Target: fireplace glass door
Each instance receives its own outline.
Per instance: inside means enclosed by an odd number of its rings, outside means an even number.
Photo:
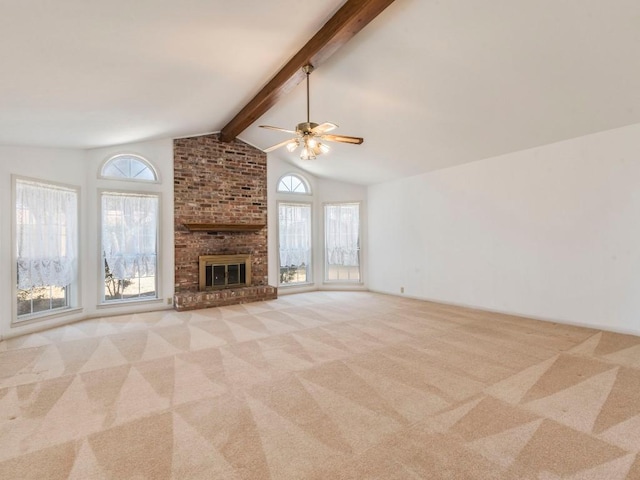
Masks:
[[[248,256],[242,256],[242,258],[237,258],[240,256],[211,256],[209,257],[201,257],[201,267],[204,271],[203,279],[201,275],[201,283],[204,279],[204,283],[200,285],[200,290],[209,289],[215,289],[229,287],[249,285],[250,279],[250,273],[247,267]]]

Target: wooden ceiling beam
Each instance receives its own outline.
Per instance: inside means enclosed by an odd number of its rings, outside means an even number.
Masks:
[[[235,117],[221,130],[220,139],[225,142],[231,142],[243,131],[278,102],[280,98],[288,93],[306,77],[301,68],[309,64],[316,68],[352,38],[395,0],[347,0],[344,4],[307,43],[291,59]]]

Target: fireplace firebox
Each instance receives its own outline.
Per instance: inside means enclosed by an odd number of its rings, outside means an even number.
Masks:
[[[247,286],[251,286],[251,255],[247,254],[236,254],[234,255],[207,255],[199,257],[199,290],[202,291]]]

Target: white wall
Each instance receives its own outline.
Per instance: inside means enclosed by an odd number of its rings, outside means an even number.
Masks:
[[[361,266],[362,284],[324,283],[323,257],[323,238],[324,234],[323,211],[323,203],[338,202],[361,202],[362,240],[363,259],[366,251],[367,239],[367,227],[366,223],[367,213],[367,188],[360,185],[338,182],[322,178],[318,178],[274,156],[269,155],[267,172],[268,198],[268,217],[269,285],[278,286],[279,271],[278,262],[278,220],[277,201],[290,201],[312,203],[313,266],[312,274],[314,283],[308,286],[300,287],[291,286],[279,287],[279,294],[322,289],[366,289],[367,269],[366,262]],[[293,194],[289,195],[276,193],[277,183],[282,176],[289,173],[299,174],[308,180],[312,192],[311,196]]]
[[[173,245],[173,152],[171,139],[90,150],[12,147],[0,147],[0,257],[4,274],[0,275],[0,338],[6,338],[56,325],[90,317],[167,308],[166,298],[173,295],[174,276]],[[80,187],[80,311],[18,326],[11,326],[14,289],[12,270],[13,226],[12,175],[16,175],[73,185]],[[154,303],[129,304],[115,307],[98,307],[99,299],[98,281],[102,271],[99,258],[98,233],[98,188],[132,189],[132,182],[119,182],[113,183],[98,179],[98,170],[102,162],[111,155],[124,152],[137,153],[151,161],[159,170],[163,182],[159,185],[146,185],[141,188],[162,193],[161,250],[162,258],[160,268],[161,283],[159,289],[162,299]]]
[[[402,286],[408,296],[632,333],[640,334],[640,128],[639,124],[369,187],[369,285],[372,290],[398,294]]]

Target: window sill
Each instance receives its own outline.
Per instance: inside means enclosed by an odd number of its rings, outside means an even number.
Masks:
[[[70,307],[68,308],[62,309],[50,312],[43,312],[22,317],[11,322],[10,328],[15,328],[27,325],[43,322],[49,320],[63,317],[84,312],[82,307]]]
[[[302,288],[314,286],[316,284],[313,282],[305,282],[305,283],[285,284],[278,284],[278,289],[282,288],[286,289],[291,288]]]
[[[363,286],[364,282],[360,281],[340,280],[325,280],[324,282],[323,280],[323,285],[346,285]]]
[[[151,299],[136,299],[128,300],[114,301],[106,303],[102,303],[97,305],[97,309],[107,309],[120,307],[127,306],[137,305],[154,304],[163,303],[163,299],[159,298],[155,298]]]

